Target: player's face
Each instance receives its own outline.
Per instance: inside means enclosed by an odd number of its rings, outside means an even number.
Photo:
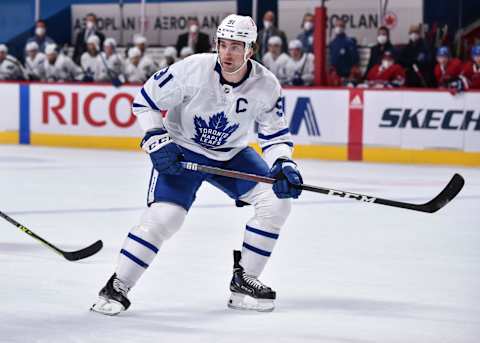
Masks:
[[[96,46],[94,43],[88,43],[87,45],[87,49],[89,53],[93,55],[96,54],[97,51]]]
[[[480,55],[475,56],[473,57],[473,61],[478,65],[480,65]]]
[[[32,59],[34,59],[37,53],[37,50],[32,49],[34,50],[29,50],[27,51],[27,55]]]
[[[444,56],[437,56],[437,61],[440,65],[444,65],[447,64],[448,60],[448,57]]]
[[[222,69],[228,72],[233,72],[237,70],[241,67],[244,62],[245,46],[243,42],[236,41],[223,39],[220,39],[218,45],[220,60],[222,65]]]
[[[6,57],[6,52],[2,51],[0,51],[0,61],[3,61]]]
[[[294,48],[289,50],[290,52],[291,57],[295,59],[299,59],[301,56],[302,50],[298,48]]]
[[[268,46],[268,50],[271,54],[275,55],[279,55],[281,51],[281,46],[277,44],[269,44]]]
[[[105,47],[104,45],[104,50],[107,55],[109,55],[113,54],[113,47],[110,45],[106,45]]]

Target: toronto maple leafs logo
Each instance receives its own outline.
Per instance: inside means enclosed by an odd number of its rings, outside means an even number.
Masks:
[[[208,124],[204,119],[199,116],[194,116],[195,134],[193,140],[198,144],[208,149],[214,149],[223,145],[227,142],[227,139],[239,128],[239,124],[230,125],[224,111],[212,115],[208,120]]]

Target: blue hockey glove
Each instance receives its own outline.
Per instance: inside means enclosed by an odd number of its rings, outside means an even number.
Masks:
[[[149,154],[155,169],[161,174],[165,174],[178,175],[183,173],[184,169],[179,162],[183,160],[183,155],[179,146],[173,142],[168,133],[165,129],[156,129],[146,133],[141,143],[141,148]]]
[[[302,191],[300,188],[293,187],[295,185],[299,185],[303,183],[303,180],[299,171],[293,161],[289,159],[279,158],[275,162],[270,170],[270,177],[277,179],[273,185],[273,190],[277,197],[281,199],[288,198],[298,198]]]

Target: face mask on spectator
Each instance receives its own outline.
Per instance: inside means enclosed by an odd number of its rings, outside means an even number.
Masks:
[[[384,59],[381,64],[384,69],[388,69],[393,63],[393,61],[388,59]]]
[[[45,28],[43,27],[36,27],[35,32],[36,35],[39,36],[43,36],[45,33]]]
[[[270,21],[263,21],[263,24],[264,28],[268,30],[272,25],[272,22]]]
[[[382,45],[386,43],[388,39],[389,38],[385,35],[378,35],[377,38],[378,43]]]
[[[86,28],[89,30],[93,29],[95,26],[94,22],[92,21],[87,21],[86,24]]]
[[[191,25],[189,29],[189,30],[191,33],[195,33],[198,32],[198,25],[194,24],[195,25]]]
[[[309,31],[312,30],[313,26],[313,23],[310,21],[306,21],[304,24],[304,29],[305,31]]]
[[[339,26],[336,26],[334,29],[334,33],[337,35],[342,34],[344,32],[344,28]]]
[[[412,40],[414,42],[418,40],[419,38],[419,34],[415,32],[411,32],[413,33],[410,33],[409,37],[411,41]]]

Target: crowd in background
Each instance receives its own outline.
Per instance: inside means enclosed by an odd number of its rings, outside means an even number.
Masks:
[[[149,52],[146,38],[141,35],[134,35],[131,46],[122,53],[118,52],[116,40],[106,36],[97,29],[97,17],[91,12],[85,19],[85,27],[77,34],[73,50],[58,46],[48,35],[45,21],[37,20],[34,35],[26,41],[24,62],[8,54],[7,46],[0,43],[0,80],[37,80],[51,82],[67,81],[110,82],[117,86],[126,83],[142,83],[158,70],[193,54],[212,51],[211,39],[208,34],[201,32],[198,20],[192,17],[188,20],[186,33],[179,35],[176,46],[168,46],[163,51],[162,58],[154,58]],[[328,58],[327,85],[332,86],[365,87],[383,88],[388,87],[437,87],[460,91],[466,89],[480,89],[480,44],[473,47],[469,57],[463,61],[454,57],[448,45],[439,44],[435,45],[425,37],[421,26],[411,26],[409,30],[409,42],[403,46],[396,46],[390,39],[390,33],[388,27],[379,27],[377,34],[377,43],[370,48],[369,61],[365,68],[360,66],[359,50],[355,39],[347,35],[344,21],[337,19],[333,31],[334,35],[328,46]],[[301,31],[295,39],[288,41],[285,33],[276,27],[274,12],[268,11],[263,16],[263,28],[259,31],[255,58],[277,76],[282,85],[312,85],[314,80],[314,16],[308,12],[304,15],[301,25]]]

